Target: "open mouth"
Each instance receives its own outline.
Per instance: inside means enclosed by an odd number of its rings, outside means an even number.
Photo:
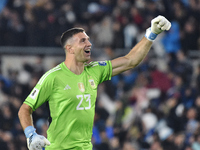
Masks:
[[[90,53],[90,50],[86,50],[85,53]]]
[[[92,51],[90,50],[92,49],[88,48],[83,51],[86,51],[84,52],[88,54]]]

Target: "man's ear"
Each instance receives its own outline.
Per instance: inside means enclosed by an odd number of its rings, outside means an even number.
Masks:
[[[74,53],[73,49],[71,45],[66,45],[65,48],[67,53],[72,54]]]

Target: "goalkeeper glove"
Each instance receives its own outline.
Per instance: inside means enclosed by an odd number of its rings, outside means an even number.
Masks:
[[[33,126],[29,126],[25,128],[24,132],[26,136],[27,140],[27,146],[29,150],[42,150],[43,147],[46,147],[46,145],[50,145],[50,142],[43,136],[39,135],[34,131],[36,130]]]
[[[171,27],[171,23],[164,17],[159,15],[158,17],[154,18],[151,22],[151,27],[146,30],[146,32],[145,36],[148,40],[153,41],[154,41],[158,34],[159,34],[165,30],[169,30]]]

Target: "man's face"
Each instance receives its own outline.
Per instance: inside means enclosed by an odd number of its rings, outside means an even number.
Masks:
[[[90,43],[88,35],[84,32],[79,32],[81,33],[76,34],[72,37],[71,46],[71,55],[72,53],[75,57],[76,61],[81,62],[88,62],[86,61],[90,60],[91,54],[91,48],[92,44]]]

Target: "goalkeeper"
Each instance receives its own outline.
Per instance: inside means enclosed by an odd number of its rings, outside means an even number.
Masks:
[[[136,46],[132,48],[127,55],[112,60],[97,62],[99,61],[90,62],[89,64],[85,63],[90,60],[91,54],[91,47],[92,45],[88,36],[82,28],[72,28],[63,33],[61,37],[61,44],[66,53],[65,61],[54,68],[45,73],[38,82],[30,94],[25,100],[19,110],[18,115],[26,137],[27,139],[27,145],[30,150],[41,150],[46,146],[45,150],[92,150],[92,145],[91,141],[94,115],[95,113],[95,104],[97,93],[97,86],[104,81],[112,79],[110,78],[127,70],[135,67],[144,59],[151,47],[153,42],[158,34],[166,30],[170,30],[171,24],[164,16],[158,16],[151,21],[151,27],[146,30],[146,34]],[[41,135],[38,135],[34,127],[32,117],[32,112],[34,111],[46,101],[49,105],[51,121],[47,133],[47,138]]]

